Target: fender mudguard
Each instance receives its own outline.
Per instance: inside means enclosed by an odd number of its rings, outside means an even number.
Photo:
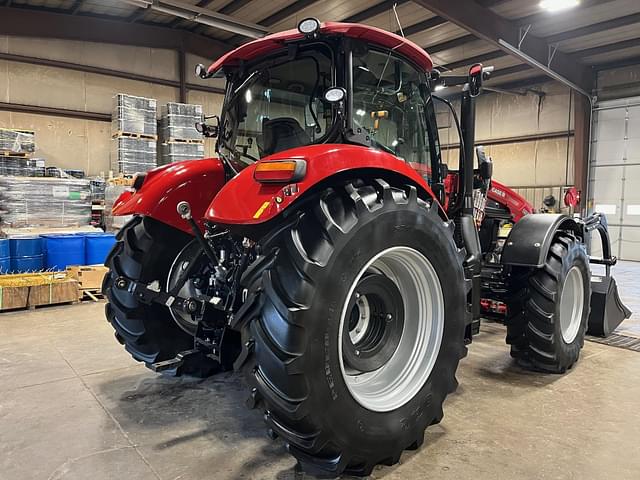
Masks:
[[[404,161],[388,153],[362,146],[342,144],[322,144],[296,148],[266,157],[260,161],[292,159],[304,159],[307,163],[305,178],[294,184],[261,184],[254,179],[255,164],[246,168],[226,184],[210,204],[205,216],[208,221],[231,225],[254,225],[264,223],[278,216],[304,195],[304,193],[337,175],[376,174],[382,176],[391,174],[398,177],[422,190],[422,195],[436,198],[424,178]]]
[[[115,202],[112,209],[113,215],[141,215],[148,216],[192,235],[190,227],[177,213],[176,206],[181,201],[187,201],[191,206],[192,216],[203,230],[203,218],[209,204],[225,183],[225,173],[223,165],[219,159],[212,158],[199,160],[190,160],[174,163],[154,169],[148,172],[141,187],[135,191],[125,191]]]
[[[502,263],[506,265],[532,267],[539,268],[543,266],[555,234],[558,230],[573,230],[579,238],[584,238],[583,225],[572,218],[562,214],[530,214],[523,217],[515,224],[506,240],[501,257]]]

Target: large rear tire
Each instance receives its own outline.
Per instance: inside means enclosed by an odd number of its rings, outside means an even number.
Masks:
[[[512,295],[507,304],[508,309],[507,326],[508,330],[507,343],[511,344],[511,354],[524,368],[553,373],[563,373],[577,362],[583,346],[589,312],[591,291],[589,262],[584,245],[570,232],[558,232],[551,246],[544,266],[529,272],[512,281]]]
[[[395,464],[403,451],[422,445],[425,428],[443,419],[442,406],[446,396],[457,388],[455,373],[460,359],[465,355],[466,293],[469,289],[462,270],[462,252],[454,245],[452,225],[439,218],[436,204],[417,199],[415,187],[393,188],[380,179],[367,183],[359,181],[327,190],[308,202],[291,227],[274,233],[264,248],[266,258],[247,274],[253,281],[239,320],[246,343],[253,352],[247,360],[249,383],[254,386],[254,395],[262,399],[269,428],[285,440],[290,451],[308,473],[336,476],[341,474],[368,475],[376,464]]]
[[[139,302],[131,292],[113,287],[115,280],[119,277],[146,283],[157,281],[164,290],[169,270],[179,252],[193,237],[149,217],[140,217],[133,219],[118,232],[116,244],[104,264],[110,269],[103,281],[103,291],[108,301],[105,306],[106,317],[115,330],[115,337],[135,359],[150,367],[157,362],[173,359],[178,353],[193,348],[194,338],[179,327],[167,307],[157,304],[147,305]],[[198,361],[192,361],[181,367],[163,371],[164,374],[175,375],[187,374],[197,376],[207,376],[215,372],[217,364],[204,356]]]

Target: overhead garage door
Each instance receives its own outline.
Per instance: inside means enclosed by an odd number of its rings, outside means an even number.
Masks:
[[[622,259],[640,261],[640,97],[636,97],[599,103],[595,112],[590,177],[590,190],[591,210],[605,213],[609,222],[613,254]]]

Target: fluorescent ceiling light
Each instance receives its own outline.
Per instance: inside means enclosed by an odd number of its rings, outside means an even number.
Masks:
[[[581,2],[578,0],[542,0],[540,3],[540,7],[547,10],[551,12],[555,12],[559,11],[564,10],[578,6]]]

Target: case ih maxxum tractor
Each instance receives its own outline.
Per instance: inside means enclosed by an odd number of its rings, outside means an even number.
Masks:
[[[456,389],[455,371],[483,316],[499,317],[505,322],[512,356],[522,365],[543,372],[565,373],[578,359],[587,328],[605,335],[627,315],[608,270],[613,263],[604,217],[597,215],[584,219],[552,214],[536,214],[522,197],[491,179],[491,163],[474,143],[475,101],[490,70],[474,64],[466,77],[439,77],[426,51],[402,37],[370,26],[305,20],[294,30],[267,36],[231,51],[207,68],[197,68],[200,77],[225,76],[227,84],[221,117],[197,127],[207,136],[216,137],[219,158],[174,163],[135,177],[133,188],[117,199],[114,214],[135,216],[122,230],[106,263],[110,270],[104,283],[107,317],[130,355],[156,371],[204,376],[225,369],[243,370],[249,386],[249,405],[263,410],[270,433],[282,437],[303,468],[313,473],[367,475],[376,464],[395,464],[403,451],[421,445],[425,428],[442,420],[444,398]],[[432,90],[440,82],[463,85],[459,131],[461,141],[459,171],[449,171],[441,160]],[[589,258],[586,245],[593,229],[602,236],[603,258]],[[607,275],[591,280],[590,261],[607,265]]]

